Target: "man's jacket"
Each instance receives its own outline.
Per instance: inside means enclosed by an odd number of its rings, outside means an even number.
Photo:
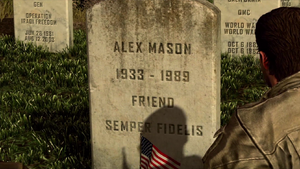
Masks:
[[[245,105],[237,109],[237,113],[233,114],[228,124],[217,131],[216,135],[216,139],[203,158],[204,168],[227,169],[264,169],[268,168],[281,169],[300,169],[300,72],[295,74],[282,80],[274,86],[257,102]]]

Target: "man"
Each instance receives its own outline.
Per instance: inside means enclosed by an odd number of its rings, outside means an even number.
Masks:
[[[300,8],[290,7],[281,7],[273,10],[260,17],[257,23],[255,33],[260,55],[261,67],[266,82],[271,89],[257,102],[245,105],[237,109],[237,112],[233,114],[228,124],[215,133],[216,139],[203,158],[205,168],[224,169],[239,169],[243,168],[252,169],[268,169],[272,168],[277,169],[300,169],[300,67]]]

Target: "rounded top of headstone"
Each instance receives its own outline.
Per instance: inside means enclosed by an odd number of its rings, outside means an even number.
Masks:
[[[216,6],[210,2],[206,0],[194,0],[196,1],[203,4],[213,10],[214,12],[219,14],[220,12],[221,14],[221,10]]]
[[[194,1],[202,4],[213,10],[214,12],[219,14],[221,12],[219,8],[212,3],[206,0],[191,0],[189,1]],[[122,3],[126,3],[126,0],[102,0],[92,5],[92,7],[90,7],[87,11],[87,12],[92,10],[92,9],[96,8],[102,4],[105,3],[111,3],[115,1],[115,2],[118,1]],[[138,4],[139,4],[139,0],[135,3]],[[173,2],[177,0],[172,0]],[[178,0],[176,1],[180,1],[182,0]],[[143,1],[148,1],[146,0],[145,0]]]

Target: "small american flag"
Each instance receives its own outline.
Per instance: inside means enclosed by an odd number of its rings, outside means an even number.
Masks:
[[[168,156],[162,152],[147,139],[145,137],[141,136],[141,151],[140,168],[143,169],[154,169],[158,168],[171,169],[179,169],[180,165],[180,163]]]

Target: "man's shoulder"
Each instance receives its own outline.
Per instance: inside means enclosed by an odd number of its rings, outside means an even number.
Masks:
[[[273,153],[279,141],[295,130],[300,129],[300,88],[294,88],[296,89],[289,90],[277,96],[271,98],[259,103],[248,105],[242,107],[237,110],[237,119],[244,130],[258,148],[265,154]]]
[[[228,124],[217,131],[215,135],[217,137],[215,141],[206,153],[203,159],[204,164],[206,169],[207,168],[241,168],[248,165],[253,162],[259,165],[265,165],[267,164],[264,157],[253,143],[251,139],[245,131],[243,127],[241,126],[236,113],[234,113],[231,118]]]
[[[300,89],[292,89],[277,96],[266,100],[262,102],[251,103],[240,108],[233,114],[228,124],[220,129],[216,133],[216,139],[203,158],[204,163],[206,168],[241,168],[254,163],[258,168],[268,168],[269,166],[268,159],[266,159],[266,154],[271,154],[282,139],[290,133],[300,129]]]

